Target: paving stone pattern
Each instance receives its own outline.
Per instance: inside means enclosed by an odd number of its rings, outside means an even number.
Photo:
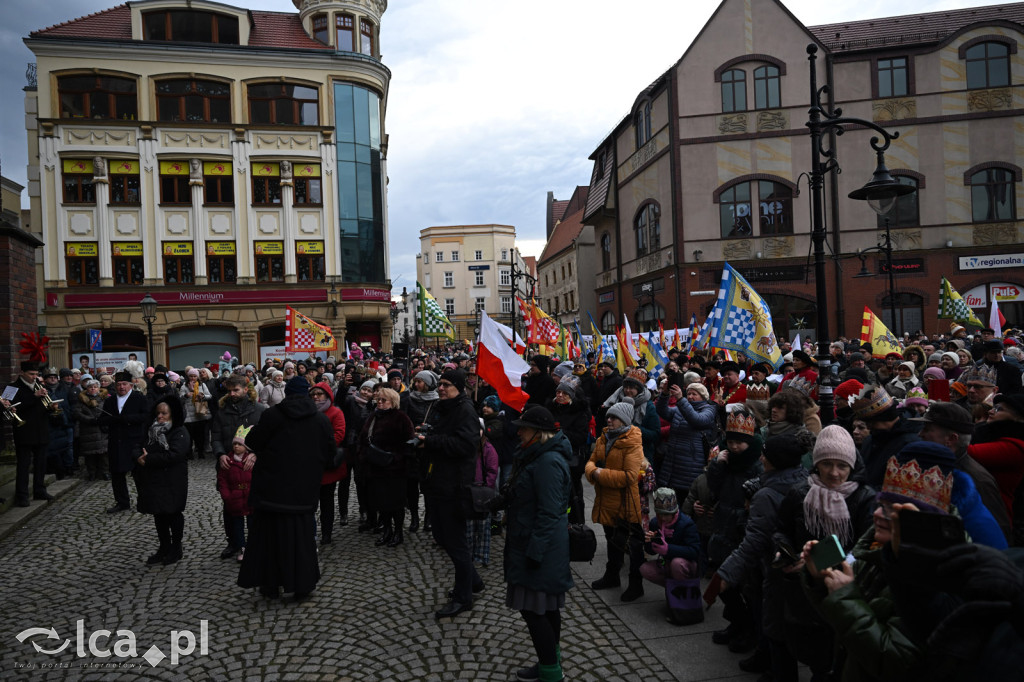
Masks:
[[[501,568],[502,538],[492,539],[490,566],[480,571],[487,587],[470,613],[436,622],[432,612],[445,602],[453,577],[447,557],[425,533],[408,534],[400,548],[376,548],[371,534],[358,534],[354,523],[335,530],[333,544],[320,548],[321,581],[309,600],[296,604],[289,598],[270,600],[235,584],[239,562],[217,558],[225,544],[212,460],[191,461],[183,561],[170,567],[144,565],[157,543],[152,517],[132,511],[108,516],[103,510],[113,502],[108,482],[87,482],[56,501],[0,543],[0,603],[4,614],[0,626],[0,679],[35,680],[200,680],[330,680],[375,681],[511,680],[516,669],[536,660],[522,617],[505,607]],[[568,681],[675,680],[674,676],[577,575],[577,587],[569,592],[563,616],[562,647]],[[113,633],[97,643],[103,649],[127,638],[115,632],[130,629],[136,638],[136,657],[97,658],[88,652],[88,635],[103,628]],[[197,640],[195,651],[171,665],[171,631],[191,631]],[[15,637],[27,628],[52,628],[58,638],[37,634],[20,643]],[[77,656],[76,627],[83,620],[85,657]],[[154,646],[167,658],[153,666],[142,657]],[[201,620],[208,620],[208,653],[200,651]],[[38,654],[34,646],[54,651],[67,639],[72,640],[59,655]],[[179,649],[187,648],[187,634],[179,634]]]

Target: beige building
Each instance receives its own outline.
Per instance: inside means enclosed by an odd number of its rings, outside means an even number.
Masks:
[[[515,246],[515,229],[512,225],[486,225],[445,226],[429,227],[420,231],[421,247],[417,257],[417,279],[435,298],[456,328],[456,340],[474,339],[479,318],[478,311],[483,310],[490,316],[506,325],[511,325],[514,307],[513,264],[517,272],[526,271],[526,265]],[[521,290],[526,286],[524,278],[517,283]]]
[[[828,266],[830,329],[834,335],[858,336],[864,305],[891,321],[893,332],[948,331],[948,322],[937,319],[939,282],[944,275],[983,313],[995,295],[1012,324],[1024,323],[1024,278],[1020,267],[1022,235],[1020,184],[1022,178],[1024,85],[1024,2],[807,27],[778,0],[724,0],[678,62],[640,93],[612,134],[597,146],[584,222],[595,226],[599,320],[602,325],[627,314],[637,327],[661,320],[666,328],[687,326],[692,312],[701,318],[714,303],[724,262],[736,267],[769,303],[779,337],[815,327],[823,303],[816,300],[813,268],[809,265],[811,214],[805,172],[810,170],[808,44],[816,46],[818,84],[830,86],[831,106],[900,134],[886,153],[887,166],[899,182],[916,187],[885,219],[846,195],[870,181],[876,158],[868,142],[875,133],[854,126],[834,142],[841,174],[829,173],[825,180],[825,210],[830,256]],[[895,291],[888,292],[888,261],[875,247],[885,239],[887,218],[891,234]],[[868,248],[865,265],[874,276],[851,281],[861,266],[855,255]]]
[[[104,350],[147,354],[146,328],[137,303],[149,292],[158,303],[149,363],[177,367],[219,357],[225,349],[252,363],[285,344],[284,319],[287,305],[331,326],[338,337],[379,346],[390,343],[390,286],[387,268],[386,153],[385,113],[390,73],[380,60],[380,27],[387,0],[293,0],[297,11],[268,12],[201,0],[141,0],[34,32],[24,41],[36,57],[37,82],[26,89],[29,191],[37,235],[46,243],[41,261],[42,311],[55,361],[66,365],[88,351],[85,329],[102,328]]]

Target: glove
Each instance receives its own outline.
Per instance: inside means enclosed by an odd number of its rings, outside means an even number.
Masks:
[[[662,556],[666,556],[668,549],[668,544],[664,542],[661,538],[656,538],[651,541],[652,550],[656,553]]]
[[[541,567],[541,562],[533,558],[527,557],[526,560],[526,565],[527,569],[531,570],[535,570]]]

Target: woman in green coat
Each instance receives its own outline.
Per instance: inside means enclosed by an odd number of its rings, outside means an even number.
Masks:
[[[510,479],[502,489],[502,496],[507,504],[504,569],[507,586],[506,606],[520,611],[526,622],[539,662],[518,672],[518,679],[557,682],[563,679],[559,641],[561,625],[561,610],[565,604],[565,592],[573,586],[569,565],[568,524],[567,510],[571,486],[568,463],[572,450],[568,438],[558,430],[551,412],[540,406],[528,409],[512,424],[518,428],[519,448],[516,454]]]

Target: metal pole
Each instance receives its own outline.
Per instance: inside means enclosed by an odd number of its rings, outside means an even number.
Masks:
[[[153,339],[153,320],[149,318],[146,319],[148,330],[148,345],[149,359],[147,364],[150,366],[155,366]]]
[[[896,297],[894,282],[894,272],[892,258],[892,248],[890,230],[890,221],[888,216],[884,217],[885,227],[885,249],[887,262],[889,286],[889,298],[891,314],[891,319],[894,326],[893,332],[898,336],[902,336],[903,331],[902,326],[902,317],[897,323],[897,312]]]

